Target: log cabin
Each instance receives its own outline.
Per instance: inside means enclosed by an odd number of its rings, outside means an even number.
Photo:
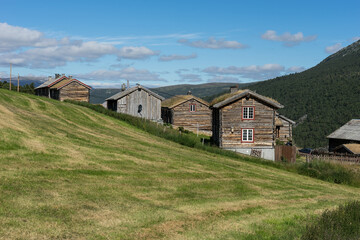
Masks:
[[[168,99],[162,102],[161,113],[162,118],[164,122],[171,124],[175,127],[182,127],[187,130],[208,135],[211,135],[211,111],[209,108],[209,103],[199,98],[194,96],[189,92],[188,95],[178,95]]]
[[[345,144],[360,144],[360,119],[352,119],[344,125],[332,133],[328,136],[327,137],[329,140],[329,152],[333,152],[339,149],[342,144],[346,147],[342,150],[346,149],[351,150],[345,146],[347,145]],[[352,148],[354,148],[354,145],[351,145]]]
[[[106,103],[107,109],[126,114],[147,119],[154,121],[161,121],[161,102],[165,99],[159,95],[140,85],[134,86],[136,87],[129,88],[114,95],[106,99]]]
[[[280,140],[282,142],[286,143],[288,142],[292,142],[292,132],[293,126],[295,123],[295,122],[284,116],[277,113],[276,114],[275,123],[276,127],[275,134],[276,139]]]
[[[220,147],[226,149],[271,160],[275,160],[276,120],[276,111],[284,106],[275,100],[261,95],[247,89],[226,94],[215,99],[211,102],[212,116],[212,134],[214,143]]]
[[[51,77],[44,83],[39,86],[40,87],[35,88],[35,94],[39,96],[43,96],[54,99],[58,100],[63,101],[67,99],[71,100],[89,102],[90,98],[90,92],[91,88],[87,85],[76,79],[73,79],[72,76],[67,77],[64,75],[58,76],[54,79]]]

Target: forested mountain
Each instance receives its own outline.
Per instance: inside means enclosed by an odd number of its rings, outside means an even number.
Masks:
[[[300,118],[306,115],[306,119],[294,129],[294,139],[298,146],[307,147],[314,147],[327,146],[328,141],[325,137],[342,125],[354,118],[360,118],[360,40],[326,58],[320,63],[314,67],[303,72],[280,77],[262,82],[249,86],[250,89],[254,90],[263,95],[271,97],[277,100],[286,107],[279,111],[286,116],[296,121]]]

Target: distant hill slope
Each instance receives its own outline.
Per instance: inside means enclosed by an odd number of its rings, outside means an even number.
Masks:
[[[296,120],[307,114],[306,120],[294,129],[294,137],[297,145],[305,147],[312,147],[327,146],[328,142],[326,136],[345,123],[354,118],[360,118],[360,40],[349,46],[328,57],[316,66],[303,72],[289,75],[265,81],[249,86],[250,89],[255,90],[259,93],[273,98],[277,100],[286,107],[279,111],[291,119]]]
[[[328,183],[266,166],[230,158],[173,143],[146,133],[127,124],[86,108],[45,98],[0,89],[0,224],[0,238],[5,239],[262,239],[271,235],[274,239],[298,239],[306,216],[337,205],[347,200],[360,199],[360,189]]]
[[[46,81],[46,79],[37,79],[30,77],[20,77],[20,81],[19,82],[21,86],[28,84],[34,83],[34,86],[37,87],[42,84],[42,83]],[[12,79],[12,84],[17,85],[17,76],[14,76]],[[5,81],[9,83],[10,82],[10,78],[2,78],[0,79],[3,83]]]
[[[224,83],[206,83],[204,84],[199,84],[195,85],[191,84],[186,84],[174,85],[156,88],[151,88],[151,90],[165,98],[170,98],[176,95],[186,95],[190,90],[193,95],[198,97],[203,98],[210,96],[216,96],[219,94],[229,90],[230,86],[239,85],[241,88],[249,84]],[[110,88],[106,89],[92,89],[90,95],[90,103],[95,104],[100,104],[104,102],[106,98],[111,96],[120,91],[120,89],[115,89]]]
[[[105,100],[107,98],[121,91],[121,89],[114,88],[100,89],[93,88],[90,92],[90,103],[95,104],[102,104]]]
[[[151,90],[166,98],[169,98],[176,95],[185,95],[190,91],[191,91],[193,95],[202,98],[209,96],[217,95],[218,94],[229,90],[230,86],[239,85],[239,87],[243,87],[249,84],[227,83],[206,83],[204,84],[199,84],[195,85],[189,84],[184,84],[168,86],[156,88],[152,88]]]

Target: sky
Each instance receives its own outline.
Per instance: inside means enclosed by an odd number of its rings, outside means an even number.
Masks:
[[[119,87],[128,80],[133,85],[137,83],[151,87],[181,84],[197,84],[213,82],[222,82],[243,83],[260,81],[292,73],[303,71],[314,66],[333,53],[360,39],[360,0],[350,1],[306,1],[244,1],[160,0],[98,1],[88,0],[36,1],[0,0],[0,78],[9,77],[11,62],[13,75],[29,76],[43,80],[56,73],[70,75],[95,88],[108,88]]]

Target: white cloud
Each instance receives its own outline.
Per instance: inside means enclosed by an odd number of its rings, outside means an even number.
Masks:
[[[197,58],[197,54],[194,53],[190,55],[178,55],[174,54],[170,55],[163,55],[159,57],[159,61],[166,61],[181,60],[185,60]]]
[[[358,36],[354,37],[351,39],[351,42],[355,42],[360,40],[360,37]]]
[[[80,74],[74,75],[76,77],[80,79],[95,80],[101,80],[105,81],[110,80],[127,80],[131,81],[135,83],[140,83],[144,81],[157,81],[166,82],[166,80],[160,77],[161,76],[157,73],[151,72],[145,69],[136,69],[133,67],[129,67],[119,70],[98,70],[88,73],[84,74]]]
[[[335,53],[341,49],[342,48],[342,44],[340,43],[336,43],[336,44],[329,46],[325,48],[325,52],[331,54]]]
[[[23,66],[35,68],[52,68],[58,66],[64,66],[67,62],[84,61],[93,61],[105,55],[112,54],[116,53],[119,50],[112,45],[100,43],[92,41],[90,42],[74,41],[68,42],[64,41],[64,45],[60,44],[56,46],[45,47],[39,48],[32,48],[22,52],[16,53],[9,53],[0,55],[0,65],[6,65],[10,63],[10,62],[18,66]]]
[[[302,32],[299,32],[295,34],[292,34],[287,32],[282,35],[277,35],[276,32],[277,31],[269,30],[265,32],[261,37],[266,40],[283,42],[285,46],[291,47],[289,46],[294,46],[302,42],[308,42],[313,41],[318,37],[315,35],[307,36],[305,37]]]
[[[7,23],[0,23],[0,52],[16,50],[17,49],[24,46],[34,46],[36,43],[41,42],[43,34],[41,32],[21,27],[8,25]]]
[[[289,68],[286,70],[286,72],[291,73],[296,73],[301,72],[305,70],[306,70],[306,68],[301,66],[293,66]]]
[[[216,40],[214,37],[210,37],[208,40],[204,41],[201,40],[197,41],[192,41],[192,42],[186,39],[181,39],[177,41],[180,43],[189,46],[199,48],[219,49],[240,49],[247,48],[247,46],[239,42],[235,41],[227,41],[223,39]]]
[[[157,51],[153,51],[145,47],[141,46],[142,47],[136,47],[129,46],[121,48],[118,54],[119,58],[134,59],[145,59],[155,55],[159,55],[159,52]]]
[[[45,38],[43,33],[38,31],[16,26],[12,26],[6,23],[0,23],[0,65],[6,66],[10,63],[21,67],[42,68],[52,68],[65,65],[69,62],[89,62],[94,61],[106,55],[110,55],[117,56],[119,61],[121,58],[132,59],[145,59],[160,53],[142,46],[135,47],[131,46],[125,46],[120,49],[109,43],[94,41],[71,40],[67,37],[61,39],[49,38]]]

